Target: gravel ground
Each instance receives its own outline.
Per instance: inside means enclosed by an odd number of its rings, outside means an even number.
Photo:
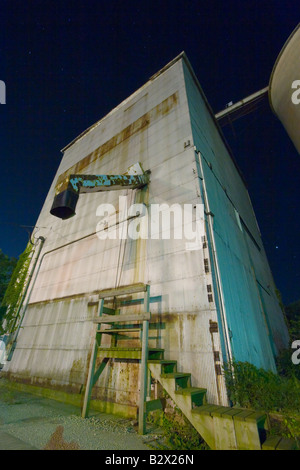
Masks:
[[[0,450],[20,450],[24,449],[51,450],[145,450],[158,449],[162,442],[162,430],[152,425],[147,425],[147,434],[141,437],[137,432],[137,424],[131,420],[93,411],[90,412],[89,418],[81,419],[79,408],[71,405],[62,403],[49,399],[18,391],[8,388],[4,379],[0,379]]]

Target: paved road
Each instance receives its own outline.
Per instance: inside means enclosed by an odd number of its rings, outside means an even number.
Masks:
[[[82,419],[80,415],[80,409],[74,406],[7,388],[4,380],[0,378],[0,450],[88,450],[152,450],[147,443],[154,442],[161,436],[160,428],[150,427],[145,436],[138,435],[136,425],[131,420],[92,411],[88,419]]]
[[[38,450],[36,447],[32,446],[24,441],[21,440],[8,433],[0,431],[0,450]]]

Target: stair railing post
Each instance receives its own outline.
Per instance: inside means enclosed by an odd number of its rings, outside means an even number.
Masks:
[[[90,360],[88,374],[86,387],[82,411],[82,418],[86,418],[88,415],[90,400],[91,396],[92,388],[94,384],[94,374],[97,355],[99,345],[97,341],[101,341],[101,337],[99,340],[97,337],[97,332],[99,332],[101,327],[100,322],[97,326],[96,333],[94,339]],[[99,308],[98,312],[99,312],[98,316],[101,317],[103,312],[104,298],[99,300]]]
[[[147,367],[148,345],[148,329],[149,323],[147,320],[143,321],[143,325],[142,348],[141,366],[140,375],[140,392],[139,415],[139,434],[145,434],[146,422],[145,407],[147,387]]]
[[[148,342],[149,320],[143,321],[142,342],[142,351],[140,373],[140,391],[139,414],[139,434],[145,434],[146,430],[146,399],[147,391],[148,373],[147,369],[148,349]],[[147,285],[144,297],[144,312],[147,313],[149,312],[150,298],[150,287],[151,286]]]

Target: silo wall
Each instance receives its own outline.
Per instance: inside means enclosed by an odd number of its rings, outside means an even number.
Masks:
[[[5,367],[6,373],[13,380],[49,389],[77,394],[80,398],[86,381],[94,331],[93,319],[97,314],[97,294],[100,290],[140,282],[150,284],[150,309],[152,313],[149,346],[164,348],[166,358],[178,360],[178,370],[192,373],[192,385],[208,388],[208,400],[213,403],[227,404],[226,388],[221,374],[222,358],[220,331],[211,332],[210,325],[218,322],[217,309],[213,292],[213,282],[209,249],[205,242],[206,232],[204,218],[200,221],[203,237],[201,247],[190,249],[187,238],[173,237],[174,229],[184,222],[173,216],[172,205],[182,208],[186,205],[193,208],[202,203],[186,85],[187,78],[183,70],[183,56],[181,55],[152,78],[142,87],[64,149],[62,160],[36,225],[35,236],[44,236],[46,240],[39,261],[27,309],[12,360]],[[75,216],[68,220],[60,220],[50,214],[57,180],[69,174],[122,174],[135,162],[140,162],[145,170],[151,170],[150,184],[142,190],[111,191],[80,195]],[[139,362],[132,360],[111,360],[93,388],[93,398],[110,411],[124,411],[126,415],[135,413],[139,394]],[[161,223],[154,235],[146,238],[105,238],[105,227],[100,214],[104,204],[110,204],[106,221],[112,231],[117,219],[120,230],[129,214],[124,213],[124,201],[129,208],[135,203],[142,203],[151,220],[151,209],[154,204],[163,205],[161,221],[170,218],[171,236],[166,235],[166,227]],[[143,224],[144,213],[134,222]],[[206,105],[199,100],[200,111]],[[210,132],[217,133],[212,122]]]
[[[299,61],[300,47],[300,22],[298,24],[284,45],[278,56],[273,68],[270,78],[269,85],[269,100],[271,108],[281,122],[299,154],[300,152],[300,138],[299,134],[300,116],[300,65]]]
[[[12,360],[5,366],[5,373],[13,380],[49,390],[71,394],[80,402],[83,397],[95,328],[92,320],[97,316],[98,291],[141,282],[150,285],[150,304],[151,316],[149,346],[164,349],[166,359],[178,360],[178,371],[191,373],[193,386],[206,387],[208,402],[224,405],[228,403],[222,370],[223,362],[232,359],[250,362],[260,367],[275,370],[274,356],[288,341],[287,332],[276,296],[274,284],[247,189],[185,54],[180,54],[143,86],[63,149],[63,157],[37,222],[34,237],[44,236],[45,241],[29,291],[28,304]],[[150,183],[142,189],[99,192],[80,195],[75,216],[67,220],[58,219],[50,214],[57,181],[63,182],[69,174],[123,174],[135,162],[140,162],[144,170],[151,170]],[[139,361],[111,359],[93,388],[93,403],[105,410],[135,415],[139,396]],[[198,227],[202,235],[196,248],[186,236],[185,206],[192,210],[191,228]],[[122,308],[137,311],[142,308],[137,297],[125,298]],[[159,221],[152,231],[153,206],[161,208]],[[204,212],[198,217],[196,208],[203,207],[208,198],[211,213]],[[128,346],[137,345],[137,340],[127,341]],[[137,237],[128,235],[129,227]],[[109,345],[110,340],[107,334],[104,343]]]

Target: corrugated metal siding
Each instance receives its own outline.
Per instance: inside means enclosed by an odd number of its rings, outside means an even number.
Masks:
[[[85,382],[93,332],[90,319],[97,314],[95,309],[91,311],[87,306],[88,301],[94,298],[95,291],[136,282],[145,282],[151,284],[151,310],[154,321],[163,322],[163,328],[154,335],[150,345],[165,348],[165,358],[178,359],[178,368],[192,373],[193,386],[208,387],[208,399],[217,403],[220,397],[225,405],[226,397],[224,384],[220,384],[221,392],[217,388],[212,340],[209,325],[210,320],[217,321],[216,305],[208,299],[207,284],[212,284],[211,273],[205,273],[203,251],[186,251],[186,240],[99,240],[94,232],[99,219],[96,215],[97,206],[102,203],[118,204],[119,195],[127,196],[129,204],[133,202],[180,204],[201,202],[193,146],[185,147],[185,142],[192,141],[191,128],[182,67],[182,62],[178,61],[164,72],[149,82],[94,126],[77,141],[67,148],[37,223],[37,234],[46,238],[38,275],[15,352],[9,369],[12,374],[57,387],[69,387],[78,391]],[[59,175],[75,165],[85,174],[120,174],[137,161],[141,162],[145,170],[151,169],[151,182],[147,190],[97,193],[80,195],[75,217],[66,221],[58,220],[49,213],[53,201],[55,184]],[[138,364],[116,362],[111,364],[97,382],[96,393],[99,398],[134,405],[137,397]],[[220,350],[219,338],[217,334],[214,341],[215,349]],[[149,123],[138,128],[141,117]]]
[[[281,311],[278,304],[275,300],[274,285],[247,190],[223,142],[208,108],[204,105],[199,88],[184,62],[184,69],[194,142],[204,161],[203,168],[210,208],[214,215],[213,220],[213,227],[225,304],[226,314],[231,340],[232,352],[234,359],[242,361],[248,361],[260,367],[275,370],[274,358],[272,348],[274,340],[277,345],[287,344],[288,335]],[[264,296],[265,309],[272,331],[270,336],[264,317],[256,281],[257,276],[263,285],[269,286],[271,296]],[[241,216],[253,238],[258,243],[260,251],[243,227],[243,232],[237,218],[237,213]]]

